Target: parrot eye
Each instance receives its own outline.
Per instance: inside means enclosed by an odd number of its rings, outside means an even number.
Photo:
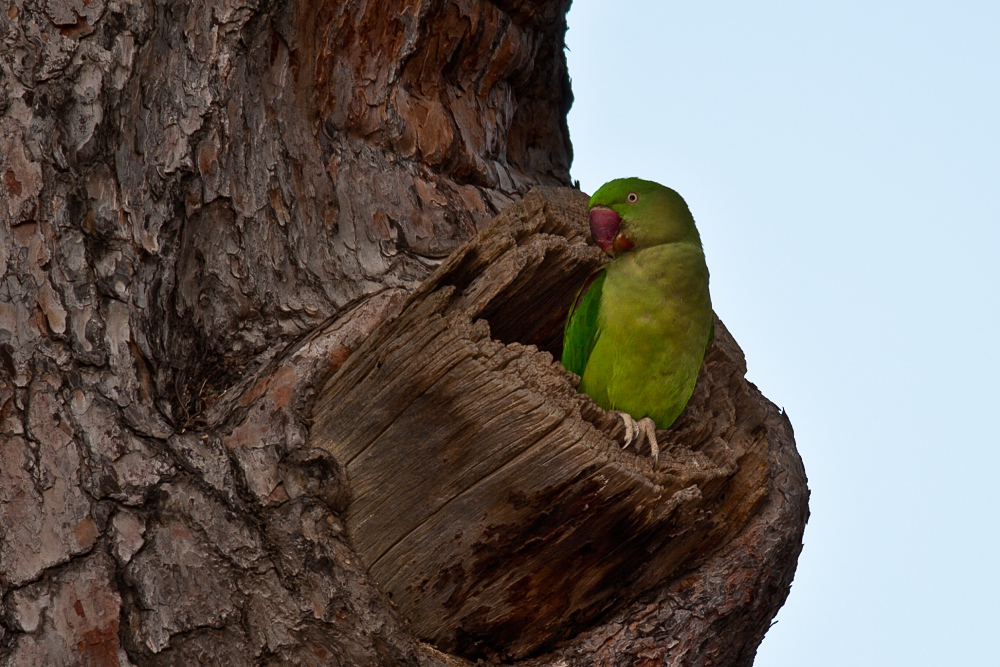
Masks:
[[[634,192],[630,192],[627,196],[627,200],[629,203],[633,203],[637,202],[639,198],[638,194]]]

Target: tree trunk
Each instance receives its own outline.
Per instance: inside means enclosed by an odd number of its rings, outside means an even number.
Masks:
[[[550,629],[518,643],[485,622],[475,631],[462,613],[432,630],[372,563],[368,546],[410,534],[401,522],[366,533],[358,528],[360,470],[338,449],[345,407],[377,386],[362,378],[349,396],[341,380],[372,359],[367,351],[391,332],[469,247],[485,247],[523,210],[562,229],[536,228],[578,254],[555,293],[531,292],[525,264],[509,275],[506,290],[539,306],[529,333],[513,331],[496,312],[479,312],[498,342],[479,325],[477,345],[528,362],[559,338],[555,319],[588,260],[566,191],[536,192],[442,265],[458,245],[535,186],[568,186],[571,154],[565,117],[571,98],[562,48],[568,2],[513,0],[270,2],[231,0],[13,0],[0,19],[0,303],[0,663],[11,665],[462,665],[468,657],[527,659],[534,665],[747,665],[790,584],[806,514],[805,480],[787,421],[743,379],[742,356],[724,330],[699,385],[704,406],[729,405],[725,416],[691,407],[664,469],[631,454],[622,479],[641,487],[648,477],[666,502],[693,484],[701,498],[667,514],[674,534],[695,535],[686,560],[660,547],[669,540],[646,522],[653,566],[626,549],[608,583],[620,577],[622,597],[598,586],[583,603],[522,614],[517,603],[504,612]],[[543,410],[569,409],[613,457],[614,421],[572,391],[572,379],[552,365],[540,376]],[[735,440],[697,454],[727,469],[678,487],[696,448],[728,427]],[[403,425],[377,411],[402,407],[405,391],[385,404],[375,395],[354,405],[369,412],[350,432]],[[531,445],[515,430],[476,452]],[[492,585],[489,573],[468,582],[468,605]],[[502,261],[471,265],[470,284]],[[435,424],[433,400],[416,422]],[[634,507],[606,498],[609,515]],[[411,449],[433,442],[412,430]],[[431,475],[428,494],[450,483]]]

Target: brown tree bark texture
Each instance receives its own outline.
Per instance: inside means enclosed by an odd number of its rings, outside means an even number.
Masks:
[[[326,450],[308,446],[308,418],[320,385],[384,322],[399,314],[408,296],[458,244],[535,185],[567,186],[571,153],[565,119],[571,97],[562,49],[568,2],[217,0],[11,0],[0,14],[0,406],[0,665],[464,665],[415,637],[401,614],[373,582],[344,529],[352,495],[344,464]],[[647,593],[639,605],[613,612],[536,664],[733,664],[746,664],[790,582],[805,513],[804,481],[786,421],[771,415],[781,446],[769,440],[770,500],[702,568]]]

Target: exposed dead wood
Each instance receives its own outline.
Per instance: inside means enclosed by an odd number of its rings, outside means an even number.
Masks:
[[[601,253],[587,242],[585,196],[572,190],[535,190],[453,254],[409,300],[400,315],[380,327],[345,363],[320,394],[310,441],[343,463],[353,492],[345,521],[352,542],[377,584],[389,594],[419,636],[448,651],[474,657],[522,658],[576,635],[653,588],[667,586],[733,540],[773,490],[776,449],[795,450],[775,410],[744,379],[743,355],[720,322],[690,406],[674,428],[660,434],[666,446],[658,462],[620,446],[621,425],[574,390],[575,378],[552,360],[560,345],[562,320],[579,284],[601,261]],[[775,569],[783,575],[794,568],[793,553]]]
[[[344,465],[328,451],[310,446],[308,417],[320,386],[377,329],[460,243],[535,185],[569,186],[570,147],[565,117],[571,98],[563,51],[567,0],[275,0],[10,0],[0,16],[0,665],[311,665],[444,667],[468,663],[419,641],[373,580],[346,537],[344,513],[351,495]],[[754,647],[790,577],[797,528],[779,512],[756,538],[759,513],[725,549],[744,543],[744,561],[709,559],[683,591],[676,578],[647,592],[650,607],[623,607],[617,615],[646,613],[642,625],[619,622],[612,601],[590,604],[598,624],[541,659],[586,664],[631,664],[679,640],[685,664],[731,664],[731,653],[714,652],[706,623],[725,622],[730,646]],[[566,286],[555,282],[523,322],[507,317],[524,285],[460,296],[488,263],[467,257],[469,268],[437,319],[480,308],[502,343],[532,342],[554,351]],[[567,413],[585,429],[605,425],[601,414],[578,408],[564,378],[536,356],[513,353],[473,322],[448,331],[471,346],[468,358],[503,379],[523,365],[523,401],[545,399],[534,415]],[[568,275],[586,258],[554,231],[536,256],[561,257]],[[803,487],[790,484],[787,497],[800,499]],[[776,512],[771,492],[760,512]],[[675,603],[699,615],[688,621]]]
[[[569,185],[570,148],[564,115],[571,99],[562,42],[568,2],[220,0],[10,0],[0,12],[0,550],[0,665],[57,664],[182,665],[446,663],[414,642],[358,564],[339,531],[336,466],[329,455],[301,451],[306,431],[302,412],[317,373],[340,361],[399,295],[411,292],[462,240],[535,184]]]

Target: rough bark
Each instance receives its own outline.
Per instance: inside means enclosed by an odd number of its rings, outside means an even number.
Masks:
[[[352,497],[345,464],[326,449],[310,446],[308,417],[321,384],[381,325],[397,316],[407,299],[457,245],[535,185],[568,185],[571,154],[564,116],[571,99],[562,50],[567,3],[483,0],[332,2],[229,0],[13,0],[0,15],[0,587],[0,663],[10,665],[298,665],[465,664],[414,637],[404,618],[372,581],[344,528]],[[775,506],[770,500],[723,550],[739,566],[648,589],[645,606],[611,610],[541,664],[607,664],[662,649],[677,637],[688,664],[735,664],[731,655],[685,644],[695,626],[738,633],[744,662],[763,633],[761,621],[785,595],[800,535],[780,522],[760,523]],[[789,473],[790,504],[802,512],[803,489],[787,424],[780,447],[769,439],[770,457],[793,457],[771,472],[770,499]],[[723,595],[750,595],[760,611],[717,605]]]

